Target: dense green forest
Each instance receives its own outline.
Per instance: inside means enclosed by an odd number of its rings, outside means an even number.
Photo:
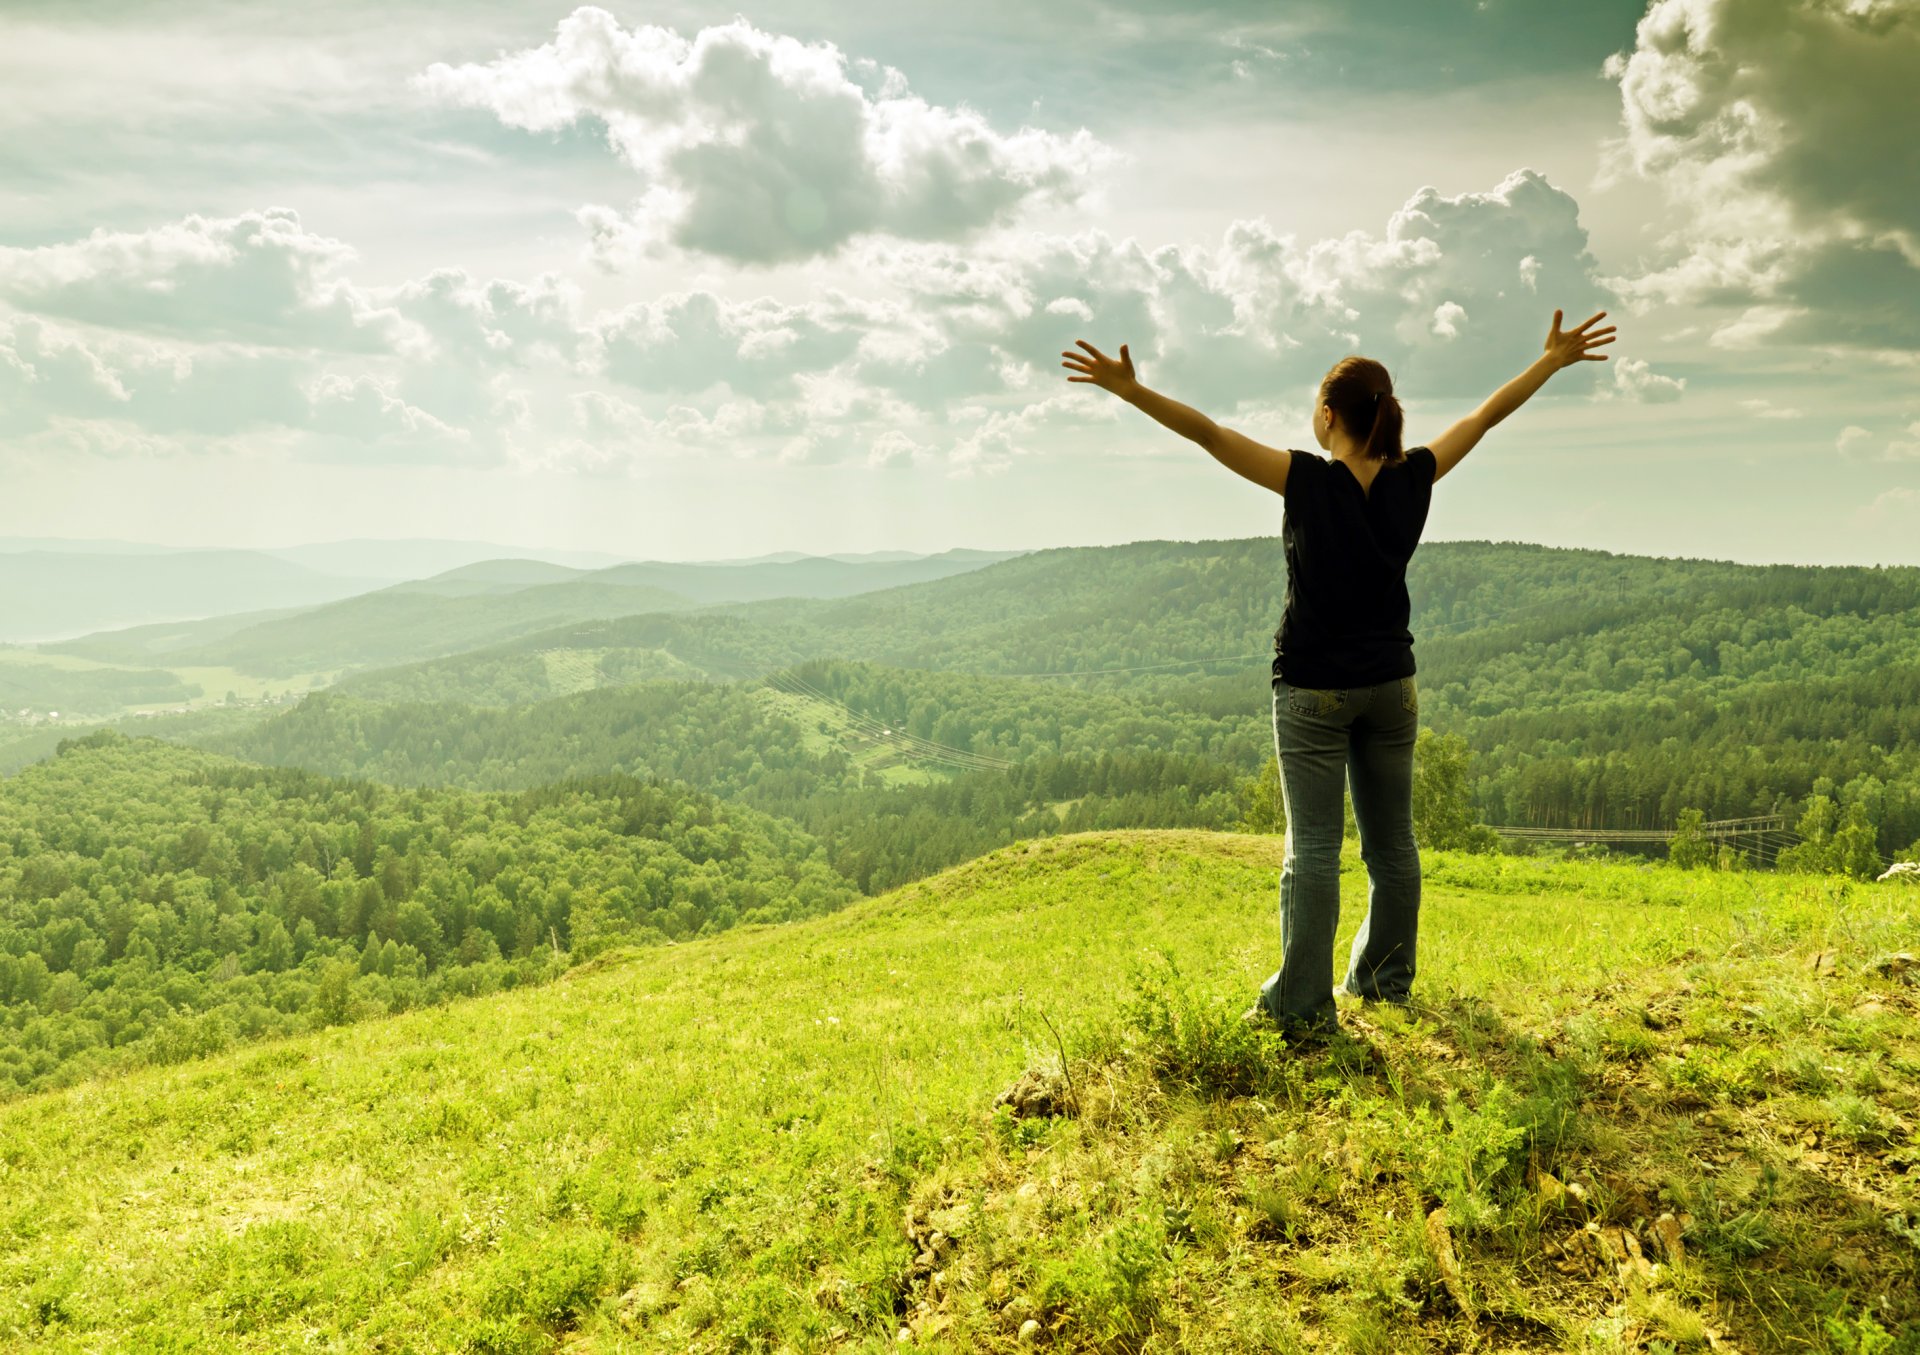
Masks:
[[[0,1092],[58,1086],[105,1069],[198,1056],[237,1040],[296,1031],[538,980],[614,940],[663,941],[708,934],[744,922],[778,922],[832,911],[856,896],[811,836],[786,821],[680,787],[616,775],[570,779],[514,795],[407,789],[248,765],[200,751],[104,731],[62,746],[59,755],[0,784]]]
[[[1436,543],[1421,549],[1409,573],[1425,723],[1468,740],[1473,804],[1488,822],[1561,827],[1668,827],[1686,807],[1720,819],[1799,808],[1823,781],[1870,808],[1883,855],[1901,854],[1920,834],[1920,750],[1912,695],[1920,683],[1920,570],[1757,566],[1482,543]],[[817,655],[935,673],[1038,675],[1026,699],[955,678],[951,691],[917,691],[912,709],[855,685],[835,694],[876,718],[919,717],[918,733],[1005,756],[1053,740],[1049,704],[1096,692],[1211,717],[1231,729],[1214,753],[1233,764],[1256,746],[1245,722],[1266,720],[1268,661],[1282,593],[1276,542],[1257,539],[1036,552],[959,578],[824,603],[743,606],[574,626],[469,656],[361,676],[341,689],[372,701],[450,699],[480,705],[534,702],[563,690],[631,681],[640,663],[675,661],[719,679],[762,676]],[[1125,740],[1124,721],[1098,731]]]
[[[893,783],[876,768],[922,760],[917,749],[856,762],[847,746],[823,735],[817,721],[832,708],[784,698],[786,694],[758,684],[650,683],[504,709],[441,703],[377,704],[341,694],[319,694],[275,719],[208,741],[208,745],[250,760],[410,784],[519,790],[559,778],[609,772],[671,779],[793,820],[822,841],[837,869],[864,890],[889,888],[1019,838],[1053,831],[1146,826],[1232,827],[1246,812],[1244,782],[1257,773],[1272,737],[1254,717],[1209,718],[1169,702],[859,664],[800,664],[789,676],[877,709],[898,709],[903,733],[959,741],[957,748],[1011,759],[1008,767],[938,767],[928,782]],[[965,727],[944,712],[969,699]]]
[[[1091,828],[1280,828],[1269,709],[1268,638],[1277,605],[1271,541],[1179,543],[1035,553],[941,580],[850,597],[679,609],[574,625],[480,651],[359,675],[281,711],[222,709],[127,723],[191,748],[101,731],[0,785],[0,1086],[32,1087],[259,1036],[536,980],[616,937],[655,941],[824,911],[1025,839]],[[1423,721],[1419,829],[1427,845],[1488,847],[1474,821],[1587,828],[1690,825],[1675,859],[1712,863],[1699,819],[1780,812],[1806,839],[1788,865],[1860,875],[1920,851],[1920,571],[1765,568],[1505,546],[1438,544],[1421,553],[1413,576]],[[496,582],[477,576],[406,596],[456,612]],[[20,733],[8,765],[51,751],[58,729]]]

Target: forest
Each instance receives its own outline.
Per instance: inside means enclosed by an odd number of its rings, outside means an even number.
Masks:
[[[542,980],[618,941],[652,945],[822,913],[1024,839],[1091,829],[1161,827],[1277,832],[1285,828],[1270,723],[1270,632],[1277,610],[1271,541],[1174,543],[1035,552],[946,577],[848,596],[731,603],[585,621],[422,663],[366,670],[279,708],[239,703],[121,722],[82,737],[52,726],[21,732],[1,755],[18,772],[0,783],[0,1088],[17,1092],[268,1036]],[[1423,846],[1495,850],[1489,826],[1675,829],[1674,862],[1699,868],[1763,865],[1714,848],[1701,825],[1712,819],[1781,814],[1799,842],[1779,868],[1865,876],[1920,849],[1920,571],[1764,568],[1467,542],[1427,548],[1411,575],[1422,713],[1416,819]],[[446,603],[454,620],[411,643],[449,644],[478,588],[519,586],[486,573],[382,605],[402,619]],[[307,614],[300,645],[345,632],[335,603],[232,631],[258,647]],[[85,669],[93,683],[176,680],[167,669]],[[362,660],[394,641],[369,637]]]
[[[539,981],[615,938],[642,943],[683,940],[747,922],[783,922],[836,909],[857,895],[809,834],[786,821],[674,785],[617,775],[571,778],[515,795],[404,789],[294,770],[257,767],[180,746],[103,731],[64,745],[55,757],[0,783],[0,1092],[38,1090],[114,1068],[197,1057],[226,1045]]]

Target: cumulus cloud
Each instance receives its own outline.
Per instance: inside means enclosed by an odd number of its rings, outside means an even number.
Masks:
[[[1920,420],[1907,425],[1902,436],[1892,437],[1874,446],[1878,439],[1872,431],[1859,425],[1847,425],[1836,438],[1836,450],[1853,460],[1888,462],[1920,460]]]
[[[849,73],[849,58],[830,42],[810,43],[762,31],[743,19],[703,29],[691,39],[654,24],[627,30],[606,10],[582,6],[560,22],[553,41],[481,64],[435,63],[415,79],[419,88],[448,102],[488,110],[508,126],[550,132],[590,118],[604,126],[610,147],[644,179],[640,202],[627,214],[597,204],[581,209],[597,257],[611,266],[668,244],[741,263],[770,264],[832,253],[855,237],[877,233],[922,240],[959,240],[1006,221],[1029,202],[1076,200],[1112,154],[1083,129],[1066,138],[1034,127],[1003,134],[972,109],[937,106],[907,92],[905,78],[891,68],[875,93]]]
[[[469,442],[468,430],[454,428],[399,398],[389,386],[370,376],[327,373],[306,390],[312,412],[307,426],[316,432],[330,434],[365,444],[396,442],[425,450],[440,442]]]
[[[191,347],[112,337],[89,338],[29,316],[14,316],[0,323],[0,399],[5,400],[0,429],[14,433],[34,431],[60,419],[124,421],[156,434],[191,433],[218,436],[256,428],[304,422],[308,406],[299,382],[310,366],[304,355],[225,344]]]
[[[0,296],[21,309],[128,331],[306,349],[381,351],[390,348],[396,316],[333,273],[355,256],[343,242],[305,230],[292,209],[271,208],[220,219],[195,215],[141,232],[94,231],[82,240],[28,248],[0,247]]]
[[[1797,408],[1774,406],[1767,398],[1759,397],[1739,401],[1740,406],[1753,412],[1756,417],[1775,420],[1786,419],[1795,419],[1805,417],[1805,411]]]
[[[1621,358],[1609,362],[1613,379],[1611,384],[1597,387],[1595,399],[1620,399],[1635,403],[1666,403],[1680,400],[1686,384],[1685,378],[1671,378],[1655,372],[1645,359]]]
[[[1920,460],[1920,420],[1906,425],[1904,437],[1892,439],[1887,443],[1885,451],[1886,458],[1890,460]]]
[[[858,309],[844,299],[788,305],[767,296],[744,302],[727,301],[707,291],[694,291],[632,305],[598,323],[593,334],[605,374],[614,381],[641,389],[688,394],[723,385],[736,394],[760,397],[793,391],[796,375],[824,371],[851,355],[860,341]]]
[[[323,279],[364,314],[384,316],[391,348],[358,357],[218,338],[192,346],[141,333],[61,339],[37,319],[0,356],[0,389],[28,393],[37,418],[94,417],[213,434],[280,425],[310,435],[332,459],[354,438],[381,453],[605,468],[706,447],[802,462],[853,461],[887,469],[943,455],[959,474],[993,473],[1018,456],[1116,417],[1114,403],[1065,386],[1057,355],[1085,337],[1111,350],[1126,341],[1147,380],[1222,417],[1303,400],[1344,353],[1361,351],[1388,364],[1405,399],[1482,397],[1530,361],[1557,305],[1576,318],[1602,307],[1575,201],[1534,171],[1521,169],[1487,191],[1448,195],[1423,187],[1378,230],[1304,242],[1257,219],[1232,222],[1216,244],[1148,246],[1093,230],[1072,236],[1003,232],[967,246],[870,235],[848,246],[864,296],[818,287],[793,299],[728,297],[704,288],[672,292],[588,317],[576,287],[551,273],[520,283],[443,268],[393,287],[360,289],[339,276]],[[1635,400],[1674,399],[1685,384],[1618,357],[1611,372],[1561,376],[1555,385]]]
[[[1263,220],[1235,221],[1216,247],[1166,246],[1153,250],[1094,231],[1071,237],[1035,235],[961,251],[947,246],[864,246],[862,269],[885,281],[892,304],[875,308],[852,366],[862,379],[896,391],[938,419],[953,404],[1008,391],[1010,360],[1057,376],[1059,354],[1084,337],[1110,352],[1126,341],[1143,376],[1188,400],[1229,407],[1312,386],[1346,352],[1361,351],[1386,363],[1405,392],[1428,398],[1484,394],[1527,363],[1546,333],[1556,304],[1578,318],[1604,307],[1574,200],[1531,170],[1519,170],[1488,192],[1446,196],[1424,187],[1390,218],[1382,234],[1361,231],[1308,243],[1277,233]]]
[[[429,355],[481,366],[526,366],[542,360],[567,367],[579,361],[582,342],[580,289],[557,274],[545,273],[526,284],[498,278],[482,282],[460,268],[441,268],[393,289],[384,299],[414,327],[409,339],[425,345]]]
[[[1731,327],[1729,346],[1812,341],[1904,350],[1920,347],[1920,104],[1909,92],[1920,63],[1920,4],[1896,0],[1657,0],[1638,24],[1634,50],[1609,57],[1603,70],[1622,90],[1623,135],[1606,146],[1604,178],[1636,173],[1665,187],[1683,222],[1662,244],[1666,259],[1646,272],[1608,280],[1639,309],[1658,303],[1750,306]]]

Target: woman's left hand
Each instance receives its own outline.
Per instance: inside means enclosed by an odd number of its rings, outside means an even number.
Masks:
[[[1084,340],[1077,340],[1078,347],[1087,350],[1084,354],[1064,349],[1061,356],[1069,360],[1060,365],[1084,374],[1068,377],[1069,382],[1090,382],[1114,394],[1123,397],[1138,386],[1127,344],[1121,344],[1119,360],[1109,358]]]

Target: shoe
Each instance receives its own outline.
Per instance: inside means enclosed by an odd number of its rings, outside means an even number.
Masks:
[[[1240,1017],[1241,1022],[1247,1025],[1257,1027],[1275,1027],[1276,1023],[1266,1009],[1261,1003],[1256,1002],[1244,1011]]]

